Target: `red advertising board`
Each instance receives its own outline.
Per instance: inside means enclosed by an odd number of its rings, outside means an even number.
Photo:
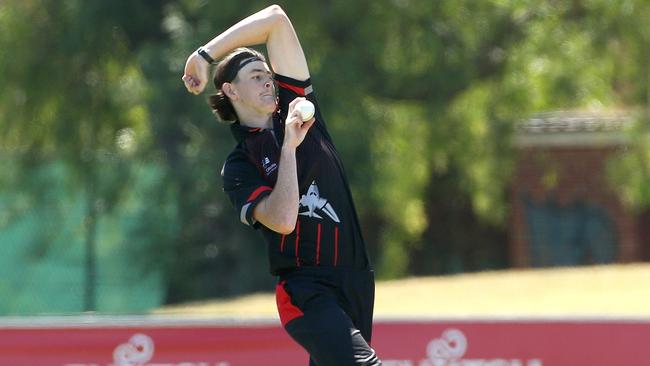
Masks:
[[[15,366],[231,366],[263,365],[268,366],[307,365],[307,354],[292,341],[275,321],[236,323],[211,320],[145,319],[84,319],[68,318],[63,321],[36,321],[24,320],[0,323],[0,365]],[[650,365],[650,321],[615,320],[385,320],[376,322],[372,346],[382,359],[385,366],[509,366]]]

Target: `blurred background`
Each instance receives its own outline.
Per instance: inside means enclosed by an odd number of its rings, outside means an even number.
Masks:
[[[644,0],[483,1],[457,0],[288,1],[278,1],[292,20],[308,59],[313,83],[334,138],[344,160],[368,247],[380,280],[505,269],[637,262],[650,260],[650,4]],[[258,233],[242,225],[222,190],[219,172],[234,142],[227,127],[212,116],[204,94],[198,97],[187,93],[180,80],[187,55],[229,26],[272,3],[260,1],[3,0],[0,9],[0,315],[63,314],[94,311],[106,313],[143,313],[164,305],[271,290],[275,281],[267,272],[265,244]]]

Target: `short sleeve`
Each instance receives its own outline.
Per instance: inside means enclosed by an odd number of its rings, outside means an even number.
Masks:
[[[326,129],[326,124],[321,112],[319,104],[310,79],[302,81],[287,77],[279,74],[275,74],[274,78],[278,87],[278,105],[280,114],[280,118],[284,121],[287,117],[288,107],[291,101],[298,97],[303,97],[312,102],[315,107],[316,126],[318,126],[329,139],[329,135]]]
[[[259,225],[253,217],[253,211],[256,206],[262,199],[270,194],[273,188],[264,180],[262,179],[258,170],[253,163],[250,162],[243,153],[233,153],[227,159],[221,172],[223,183],[223,189],[229,198],[239,216],[241,222],[257,229]]]

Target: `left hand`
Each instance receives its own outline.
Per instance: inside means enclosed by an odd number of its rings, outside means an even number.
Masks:
[[[197,52],[193,52],[187,59],[182,79],[188,92],[198,95],[204,90],[207,84],[210,64],[200,56]]]

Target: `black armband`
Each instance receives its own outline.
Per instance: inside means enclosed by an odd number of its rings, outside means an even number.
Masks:
[[[196,52],[207,62],[210,64],[215,64],[215,61],[203,47],[199,47]]]

